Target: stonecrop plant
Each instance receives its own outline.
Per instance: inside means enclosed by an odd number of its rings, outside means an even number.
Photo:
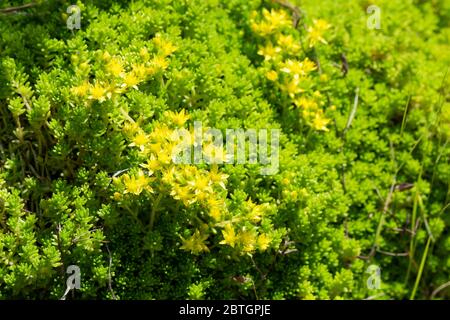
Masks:
[[[324,114],[325,97],[320,93],[320,84],[328,80],[327,75],[321,73],[319,61],[312,62],[307,55],[308,51],[319,44],[328,44],[323,35],[330,26],[326,21],[321,19],[313,21],[313,26],[305,27],[308,36],[303,37],[293,25],[292,20],[285,10],[271,10],[263,9],[262,13],[263,17],[261,22],[251,21],[251,29],[265,40],[263,45],[259,46],[258,55],[265,57],[261,70],[266,70],[266,78],[275,83],[277,88],[284,94],[278,98],[284,108],[288,104],[290,112],[299,113],[306,124],[319,131],[328,131],[327,125],[331,122]],[[258,16],[255,10],[251,16]],[[299,111],[292,111],[292,105]],[[332,111],[336,106],[328,106]]]
[[[0,4],[0,272],[0,299],[301,299],[450,299],[450,258],[450,0],[315,1],[257,0],[104,0],[40,0],[24,6],[27,1],[9,0]],[[67,291],[68,266],[77,266],[81,273],[81,287]],[[375,4],[381,11],[380,27],[370,28],[368,7]],[[267,156],[277,160],[276,170],[264,171]],[[225,142],[229,129],[244,135]],[[79,28],[67,23],[79,13]],[[279,132],[266,139],[265,132]],[[72,4],[79,10],[66,11]]]

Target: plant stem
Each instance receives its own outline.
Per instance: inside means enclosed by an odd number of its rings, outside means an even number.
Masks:
[[[418,203],[418,192],[416,187],[414,197],[413,210],[412,214],[411,223],[411,227],[410,227],[413,232],[411,235],[410,243],[409,256],[409,262],[405,280],[405,285],[407,284],[411,270],[413,259],[414,261],[415,247],[415,237],[414,239],[415,233],[415,229],[417,213]]]
[[[431,237],[428,237],[427,243],[423,254],[422,257],[420,265],[418,274],[417,275],[413,290],[410,297],[410,300],[414,300],[415,295],[422,275],[426,259],[431,241]]]
[[[150,230],[154,229],[153,228],[156,212],[160,202],[162,198],[163,193],[159,193],[158,196],[153,204],[151,212],[149,226]]]

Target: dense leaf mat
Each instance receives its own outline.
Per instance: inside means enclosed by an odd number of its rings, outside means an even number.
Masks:
[[[68,265],[80,266],[82,287],[68,295],[68,299],[361,299],[450,298],[450,260],[449,208],[450,164],[450,0],[315,1],[209,0],[77,1],[81,14],[81,29],[67,29],[69,1],[52,0],[21,7],[26,1],[3,1],[0,15],[0,298],[58,299],[65,293]],[[170,157],[177,127],[191,128],[195,121],[216,129],[281,129],[278,172],[262,176],[260,164],[173,164]],[[381,9],[380,29],[367,28],[367,8],[373,3]],[[218,151],[211,145],[206,152],[216,156]]]

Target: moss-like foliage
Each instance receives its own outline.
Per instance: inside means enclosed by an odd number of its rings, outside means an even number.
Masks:
[[[450,279],[450,54],[450,0],[313,1],[221,0],[192,0],[78,1],[82,28],[70,30],[66,25],[70,1],[49,0],[22,7],[23,1],[3,1],[0,10],[0,278],[0,298],[59,299],[66,292],[67,266],[76,264],[81,270],[81,288],[68,293],[67,299],[406,299],[450,298],[450,290],[442,286]],[[262,164],[243,163],[175,163],[172,156],[181,139],[189,138],[186,145],[196,147],[193,128],[200,120],[204,128],[216,128],[225,134],[227,129],[280,130],[279,167],[273,174],[261,174]],[[210,141],[202,150],[203,159],[223,158],[223,149]],[[381,9],[380,28],[368,28],[370,4]]]

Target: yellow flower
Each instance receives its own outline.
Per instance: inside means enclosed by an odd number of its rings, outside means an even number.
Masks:
[[[266,73],[266,77],[271,81],[276,81],[278,79],[278,75],[276,71],[272,70]]]
[[[223,199],[209,198],[207,202],[207,204],[211,207],[224,207],[225,204]]]
[[[294,53],[298,52],[300,48],[300,45],[296,43],[295,42],[294,37],[291,35],[286,35],[280,34],[277,39],[277,41],[278,45],[287,51]]]
[[[161,152],[162,152],[162,147],[161,143],[157,142],[158,143],[152,143],[148,144],[148,147],[149,151],[155,154],[157,154]]]
[[[225,182],[227,181],[228,175],[222,173],[218,171],[218,166],[214,164],[209,172],[209,179],[214,183],[220,186],[224,189],[226,189]]]
[[[136,180],[138,184],[142,186],[142,188],[152,193],[153,193],[153,190],[149,184],[155,179],[153,178],[151,178],[146,175],[143,171],[139,171]]]
[[[140,81],[139,80],[133,72],[132,72],[125,74],[124,80],[123,78],[124,84],[122,84],[126,87],[132,87],[136,89],[137,89],[137,83],[138,85]]]
[[[328,22],[322,19],[315,19],[313,20],[314,26],[317,30],[324,31],[330,28],[331,26]]]
[[[267,36],[271,34],[274,30],[274,28],[270,23],[266,22],[263,22],[259,23],[252,23],[251,27],[253,31],[254,32],[262,36]]]
[[[199,230],[196,230],[194,234],[190,237],[187,239],[185,239],[181,237],[182,241],[182,244],[181,249],[192,252],[194,254],[198,254],[202,252],[208,252],[209,250],[205,243],[208,237],[208,235],[201,234]]]
[[[165,125],[158,124],[153,130],[151,134],[151,139],[155,141],[156,142],[162,142],[160,143],[166,142],[169,137],[171,137],[173,131],[170,129]]]
[[[229,245],[233,248],[236,244],[238,239],[235,233],[234,228],[230,225],[232,224],[227,224],[222,232],[222,233],[224,240],[221,241],[220,244],[224,244]]]
[[[176,172],[175,167],[172,166],[172,167],[166,169],[162,171],[162,176],[161,180],[165,183],[170,185],[174,183],[175,181],[175,176]]]
[[[238,242],[242,245],[244,253],[245,252],[250,252],[254,251],[256,243],[255,234],[253,231],[244,229],[238,233]]]
[[[314,119],[312,121],[312,125],[314,129],[322,131],[328,131],[330,130],[326,127],[330,120],[326,118],[324,118],[320,112],[317,112],[315,115]]]
[[[308,30],[308,34],[309,46],[312,47],[316,45],[316,44],[320,42],[327,45],[327,41],[323,38],[323,33],[328,29],[331,27],[325,20],[320,19],[318,20],[313,20],[313,26],[308,27],[307,32]]]
[[[205,192],[201,191],[196,191],[195,196],[196,201],[197,201],[201,203],[203,203],[209,196],[209,194]]]
[[[170,41],[165,41],[167,42],[163,42],[159,47],[160,50],[163,56],[168,56],[170,55],[177,50],[177,47],[173,45]]]
[[[285,26],[289,26],[292,23],[290,18],[288,14],[283,10],[276,10],[272,9],[270,12],[266,9],[263,9],[262,13],[266,21],[271,25],[273,29],[278,29]]]
[[[153,65],[152,65],[148,67],[147,66],[146,71],[147,75],[150,76],[154,75],[157,71],[157,68]]]
[[[153,43],[158,47],[162,46],[163,40],[160,33],[157,33],[153,39],[152,40]]]
[[[211,182],[208,177],[204,176],[197,176],[192,178],[194,179],[190,181],[187,183],[191,186],[195,193],[202,192],[212,192],[211,183]]]
[[[291,60],[290,59],[285,62],[281,71],[292,74],[294,78],[305,77],[312,71],[316,69],[314,62],[313,62],[307,58],[306,57],[303,61]]]
[[[222,216],[222,212],[220,208],[218,207],[211,207],[209,210],[209,215],[216,221],[220,221],[220,220]]]
[[[317,69],[316,64],[312,61],[307,58],[307,57],[302,61],[303,69],[303,70],[305,73],[306,74],[310,73],[312,71]]]
[[[211,196],[206,200],[207,204],[209,207],[209,215],[216,221],[221,221],[223,214],[227,213],[225,201],[223,199],[219,198],[215,198]]]
[[[154,155],[151,155],[149,160],[148,160],[146,164],[141,164],[141,168],[142,167],[146,169],[151,173],[152,173],[160,169],[161,168],[161,164],[160,161],[158,161]]]
[[[124,70],[122,65],[118,59],[117,58],[113,58],[107,63],[106,68],[106,70],[113,75],[117,77],[118,76],[122,75]]]
[[[123,193],[131,193],[137,195],[141,194],[143,190],[146,190],[153,193],[153,189],[149,186],[149,184],[152,180],[152,179],[145,175],[143,171],[140,170],[137,175],[138,176],[134,176],[130,177],[128,174],[124,174],[122,179],[125,187],[125,192]]]
[[[294,100],[294,104],[298,107],[300,107],[304,109],[305,110],[317,110],[318,106],[317,102],[314,100],[303,96]]]
[[[264,251],[268,248],[271,241],[271,237],[265,234],[260,234],[258,237],[257,242],[257,246],[259,250]]]
[[[187,113],[186,115],[185,109],[182,109],[181,111],[177,113],[171,111],[167,111],[163,114],[177,127],[182,127],[190,118],[190,117]]]
[[[191,191],[189,187],[181,187],[178,185],[174,185],[170,194],[174,199],[182,201],[185,206],[188,206],[195,202],[194,195]]]
[[[99,83],[94,84],[96,85],[90,87],[90,94],[89,99],[97,100],[101,102],[104,101],[107,95],[107,90],[104,86],[103,88]]]
[[[274,47],[272,43],[270,42],[264,47],[260,47],[259,51],[256,53],[259,55],[264,56],[265,60],[269,61],[270,60],[274,60],[277,56],[280,51],[281,53],[281,48],[279,47]]]
[[[198,170],[196,166],[184,166],[182,173],[183,179],[185,180],[189,180],[193,178],[191,177],[195,177],[198,173]]]
[[[114,200],[119,201],[122,199],[122,194],[118,192],[115,192],[113,196]]]
[[[140,127],[139,126],[136,122],[126,122],[123,127],[122,129],[126,135],[131,136],[135,134],[135,133],[139,131]]]
[[[148,144],[149,140],[149,136],[142,131],[140,132],[138,132],[136,136],[133,138],[132,143],[128,146],[134,146],[138,147],[141,151],[144,151],[145,147]]]
[[[71,88],[71,92],[75,95],[77,96],[84,97],[86,96],[88,92],[90,87],[89,82],[85,81],[84,83],[78,86],[74,87]]]
[[[163,151],[165,152],[161,152],[157,154],[158,158],[158,159],[161,163],[166,165],[172,162],[171,151],[171,149],[170,148],[166,148],[168,149]]]
[[[263,215],[267,212],[266,211],[269,207],[270,206],[266,203],[259,205],[255,204],[250,198],[246,203],[247,208],[248,212],[248,217],[251,221],[255,223],[261,220]]]
[[[298,94],[303,92],[306,91],[299,86],[300,82],[299,79],[295,78],[291,79],[293,80],[284,81],[286,82],[282,85],[281,84],[281,89],[287,93],[291,98],[294,98],[296,94]]]
[[[145,79],[147,75],[148,71],[146,67],[142,64],[137,64],[139,65],[133,65],[132,67],[132,71],[135,76],[139,79]]]
[[[158,70],[163,70],[167,69],[167,68],[169,64],[167,60],[166,60],[164,56],[156,56],[152,59],[151,64],[152,66]]]

